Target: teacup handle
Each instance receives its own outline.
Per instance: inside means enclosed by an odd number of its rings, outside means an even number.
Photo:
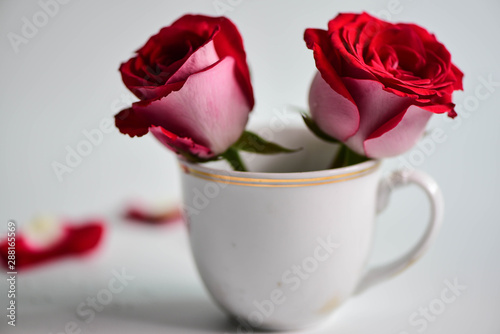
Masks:
[[[431,217],[425,232],[416,245],[408,252],[398,259],[390,263],[376,267],[367,271],[361,279],[355,291],[356,294],[362,292],[368,288],[378,283],[394,276],[404,271],[419,259],[426,251],[436,237],[443,219],[444,206],[444,202],[442,194],[436,182],[428,175],[419,171],[406,169],[396,171],[381,181],[378,188],[377,205],[377,213],[381,212],[388,204],[390,195],[393,189],[410,184],[415,184],[424,190],[431,204]]]

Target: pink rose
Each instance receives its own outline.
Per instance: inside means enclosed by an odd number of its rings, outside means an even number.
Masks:
[[[131,136],[143,136],[150,131],[162,143],[175,152],[191,160],[204,160],[212,158],[225,152],[242,134],[246,125],[249,113],[254,105],[253,93],[242,40],[237,28],[231,21],[223,17],[209,17],[197,15],[186,15],[150,38],[146,44],[137,51],[137,55],[121,65],[120,70],[124,84],[141,100],[115,116],[115,122],[120,131]]]
[[[304,37],[308,48],[313,50],[318,71],[310,87],[309,100],[311,116],[315,123],[324,133],[343,142],[354,151],[371,158],[380,158],[398,155],[410,149],[421,136],[430,117],[435,113],[447,113],[451,118],[456,116],[451,96],[454,90],[462,89],[463,74],[451,61],[450,53],[434,36],[421,27],[411,24],[392,24],[364,14],[340,14],[328,23],[328,31],[317,29],[306,29]]]

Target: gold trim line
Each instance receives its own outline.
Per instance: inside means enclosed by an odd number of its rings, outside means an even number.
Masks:
[[[273,179],[251,178],[239,177],[224,175],[220,175],[203,172],[181,164],[182,169],[186,173],[205,180],[228,184],[258,187],[298,187],[314,185],[320,185],[341,182],[355,179],[370,173],[379,167],[380,163],[379,161],[374,165],[359,171],[324,177],[307,178],[299,179]],[[241,182],[233,182],[235,181],[243,181]],[[319,181],[326,181],[324,182],[317,182]]]

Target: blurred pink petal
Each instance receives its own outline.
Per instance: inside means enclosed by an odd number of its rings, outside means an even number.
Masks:
[[[33,242],[28,236],[20,231],[16,234],[15,244],[15,270],[27,268],[36,265],[62,258],[74,255],[82,255],[91,251],[97,247],[102,238],[104,230],[104,221],[100,220],[90,220],[76,226],[71,222],[64,222],[60,228],[62,229],[61,234],[58,238],[49,244],[42,247]],[[8,255],[9,246],[6,240],[0,246],[0,258],[3,265],[8,268]]]
[[[125,218],[136,222],[141,223],[152,225],[161,225],[170,224],[182,221],[182,211],[179,206],[170,207],[158,209],[158,208],[149,207],[143,204],[130,204],[126,212]]]

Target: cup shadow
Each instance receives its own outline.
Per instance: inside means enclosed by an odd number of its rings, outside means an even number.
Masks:
[[[174,333],[236,333],[238,325],[209,300],[192,298],[184,298],[182,299],[172,299],[159,302],[144,303],[139,303],[128,307],[110,308],[103,310],[102,315],[108,317],[132,322],[136,323],[140,322],[168,328]]]
[[[278,333],[245,326],[223,312],[209,299],[190,297],[178,298],[174,299],[130,304],[120,307],[108,307],[99,315],[110,320],[118,320],[122,326],[131,323],[144,329],[144,333],[155,332],[160,328],[162,333],[222,333],[226,334],[239,333]],[[333,332],[340,334],[348,333],[352,334],[365,332],[357,324],[360,318],[371,318],[364,312],[341,312],[344,314],[335,314],[322,325],[299,331],[290,331],[285,333],[329,334]]]

